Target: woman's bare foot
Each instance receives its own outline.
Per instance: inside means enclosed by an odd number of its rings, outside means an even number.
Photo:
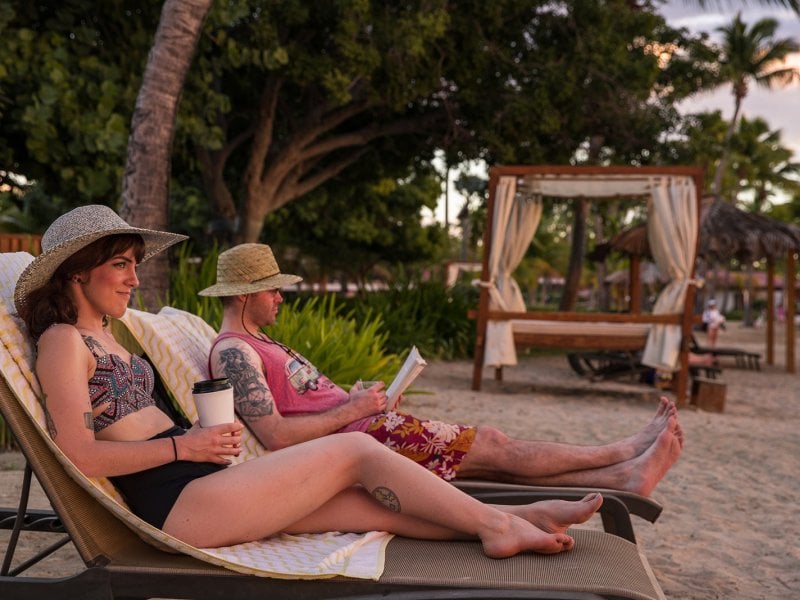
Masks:
[[[568,527],[585,522],[595,514],[602,504],[603,498],[600,493],[592,493],[577,501],[555,500],[545,500],[526,505],[503,505],[501,509],[516,515],[526,520],[547,533],[564,533]]]
[[[490,530],[483,532],[480,536],[484,552],[490,558],[504,558],[528,551],[546,554],[553,554],[572,549],[574,545],[574,538],[564,533],[547,533],[524,519],[512,514],[503,514],[503,520]]]

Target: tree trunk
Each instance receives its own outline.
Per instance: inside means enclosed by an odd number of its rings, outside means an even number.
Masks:
[[[752,261],[748,261],[745,271],[745,286],[743,320],[743,327],[754,327],[754,317],[752,308],[754,295],[754,287],[753,283],[754,275],[754,271]]]
[[[610,289],[605,283],[605,279],[607,275],[607,267],[605,258],[596,264],[597,283],[597,307],[599,311],[606,312],[610,310]],[[605,239],[604,222],[602,214],[598,211],[595,215],[594,222],[595,238],[598,242]]]
[[[585,249],[586,225],[589,209],[588,201],[582,197],[575,200],[570,257],[567,275],[565,279],[564,291],[561,300],[559,310],[564,311],[570,311],[575,309],[580,282],[583,259]]]
[[[713,186],[713,192],[715,197],[720,197],[722,181],[728,158],[730,151],[731,140],[735,131],[742,100],[742,96],[735,94],[735,110],[728,128],[726,132],[723,148],[723,154],[717,166]]]
[[[587,223],[589,212],[589,202],[583,198],[577,198],[575,203],[570,256],[564,290],[560,305],[560,311],[569,311],[575,309],[580,284],[585,246]],[[603,135],[593,135],[589,137],[588,157],[587,164],[594,164],[598,162],[604,139]]]
[[[178,104],[186,76],[191,64],[203,25],[213,0],[166,0],[146,67],[133,114],[122,191],[121,216],[132,225],[153,229],[168,230],[169,183],[171,167],[170,158]],[[169,283],[167,254],[163,253],[150,260],[140,268],[141,294],[145,307],[154,311],[165,298]]]

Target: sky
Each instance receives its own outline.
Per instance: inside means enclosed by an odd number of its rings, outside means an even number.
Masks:
[[[706,9],[699,9],[696,2],[681,0],[670,0],[660,11],[670,25],[684,27],[695,32],[705,31],[715,40],[719,39],[717,28],[728,25],[740,10],[744,22],[750,26],[761,19],[769,17],[778,20],[780,25],[776,33],[777,38],[793,38],[800,42],[800,17],[790,10],[763,5],[756,0],[731,0],[718,4],[711,1]],[[749,118],[762,117],[769,125],[771,130],[780,130],[783,145],[793,150],[796,158],[800,160],[800,93],[800,83],[796,82],[789,87],[768,89],[752,85],[742,104],[742,114]],[[720,109],[724,118],[732,117],[734,104],[730,86],[709,93],[698,95],[678,106],[682,113],[689,113]],[[787,62],[792,66],[800,69],[800,54],[793,54]]]
[[[764,5],[757,0],[720,0],[719,3],[709,0],[705,9],[698,7],[696,0],[669,0],[659,11],[671,25],[685,28],[698,33],[705,30],[715,41],[719,39],[717,28],[728,25],[733,19],[737,12],[741,12],[743,21],[750,26],[759,20],[768,17],[778,20],[780,25],[776,33],[777,38],[791,37],[800,42],[800,16],[787,9]],[[761,117],[767,122],[771,130],[781,130],[781,144],[793,150],[796,160],[800,162],[800,83],[796,82],[785,88],[764,89],[760,86],[752,86],[742,104],[742,114],[749,118]],[[724,118],[731,118],[734,105],[730,86],[711,92],[697,95],[679,105],[679,110],[684,114],[720,110]],[[448,206],[449,224],[456,225],[456,216],[463,206],[464,200],[454,189],[451,182]],[[444,199],[441,198],[434,218],[440,222],[444,221]],[[800,69],[800,54],[793,54],[787,62]],[[474,165],[472,170],[485,175],[485,165]]]

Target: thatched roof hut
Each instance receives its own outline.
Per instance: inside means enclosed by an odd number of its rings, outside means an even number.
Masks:
[[[745,261],[784,257],[788,251],[800,249],[800,237],[796,228],[774,220],[764,216],[744,211],[727,202],[717,199],[710,201],[704,199],[701,217],[700,244],[699,254],[707,259],[725,262],[734,259]]]
[[[733,259],[748,261],[784,257],[789,250],[800,250],[800,227],[785,224],[761,215],[746,212],[727,202],[717,199],[713,200],[707,197],[703,199],[701,210],[701,222],[699,255],[708,260],[727,262]],[[619,232],[606,242],[597,245],[594,250],[587,255],[590,260],[601,261],[612,251],[620,252],[631,256],[650,257],[646,224],[641,224]]]

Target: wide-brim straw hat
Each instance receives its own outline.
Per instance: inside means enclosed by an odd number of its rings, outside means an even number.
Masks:
[[[174,244],[187,239],[185,235],[140,228],[131,226],[109,207],[104,205],[86,205],[72,210],[56,219],[48,228],[44,234],[41,241],[42,253],[33,260],[20,276],[15,287],[14,301],[18,312],[24,306],[30,293],[45,285],[64,261],[78,251],[101,238],[117,234],[139,234],[145,242],[143,262]]]
[[[198,295],[216,297],[233,296],[275,289],[294,284],[303,280],[300,276],[281,273],[272,251],[268,245],[255,243],[244,243],[236,246],[221,253],[218,258],[216,284],[200,291]]]

